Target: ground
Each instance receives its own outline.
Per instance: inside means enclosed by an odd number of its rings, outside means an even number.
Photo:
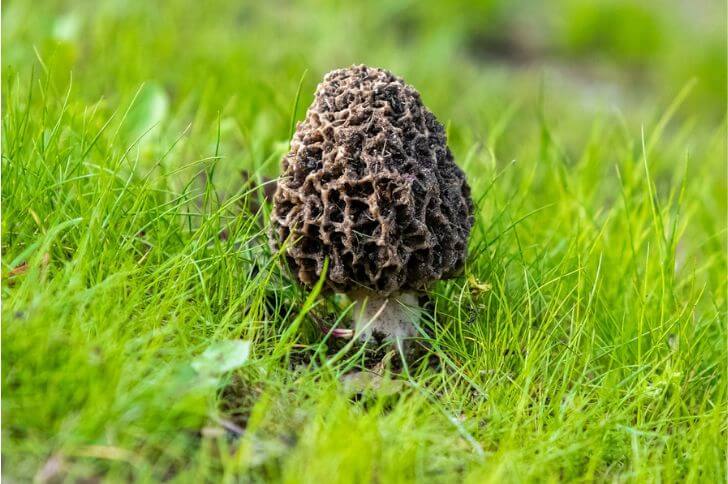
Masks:
[[[2,5],[2,469],[6,482],[107,481],[461,482],[584,481],[721,482],[726,476],[726,58],[725,5],[710,1],[637,3],[620,0],[537,2],[358,2],[348,7],[332,1],[272,2],[64,2],[19,0]],[[347,299],[295,287],[264,239],[270,206],[265,197],[296,121],[301,119],[324,72],[355,62],[385,67],[406,78],[446,127],[455,159],[468,175],[477,207],[465,273],[432,286],[421,339],[424,357],[406,366],[392,353],[360,351],[325,332],[346,322]]]

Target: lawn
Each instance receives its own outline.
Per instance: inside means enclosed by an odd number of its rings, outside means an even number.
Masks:
[[[532,481],[719,482],[725,481],[728,395],[727,304],[726,11],[723,2],[633,2],[622,0],[534,2],[335,1],[191,2],[15,0],[2,5],[2,475],[6,482],[176,481],[181,482],[528,482]],[[325,72],[356,63],[388,68],[413,85],[447,130],[449,146],[472,187],[476,215],[463,274],[429,288],[430,307],[421,327],[422,358],[403,363],[398,354],[346,345],[326,332],[347,322],[347,299],[298,287],[266,241],[271,206],[266,198],[297,121],[301,121]]]

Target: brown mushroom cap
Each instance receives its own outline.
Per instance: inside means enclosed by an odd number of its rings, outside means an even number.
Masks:
[[[423,106],[418,92],[388,71],[361,65],[329,72],[319,85],[305,120],[298,124],[289,152],[282,161],[282,172],[275,195],[270,236],[271,246],[277,251],[286,240],[285,257],[289,268],[302,284],[310,287],[319,279],[326,257],[330,259],[327,287],[340,292],[370,292],[386,296],[401,290],[423,290],[430,281],[452,277],[460,270],[466,257],[467,241],[473,221],[473,206],[468,185],[462,172],[456,165],[447,144],[445,131],[432,113]]]

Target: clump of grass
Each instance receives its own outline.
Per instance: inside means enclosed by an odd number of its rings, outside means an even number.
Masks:
[[[156,75],[151,67],[174,52],[177,27],[161,17],[155,31],[142,22],[151,7],[133,7],[123,19],[109,2],[91,17],[72,12],[98,45],[81,38],[61,41],[53,56],[40,44],[36,60],[8,44],[8,34],[21,39],[24,32],[3,33],[3,54],[25,64],[4,69],[2,128],[2,417],[4,476],[20,480],[78,479],[352,481],[648,480],[714,482],[725,477],[726,395],[726,245],[725,124],[693,103],[690,83],[669,98],[656,94],[621,111],[585,109],[579,98],[516,70],[504,81],[496,71],[478,72],[467,59],[448,56],[450,45],[424,36],[404,52],[427,51],[440,78],[413,64],[407,74],[448,124],[452,149],[471,182],[478,210],[464,276],[435,286],[423,338],[430,356],[410,366],[372,365],[366,354],[333,341],[319,329],[340,325],[347,304],[302,290],[288,279],[265,240],[268,205],[261,186],[275,174],[290,131],[291,110],[301,75],[298,43],[282,47],[268,78],[222,61],[238,58],[260,67],[266,63],[249,42],[219,42],[257,32],[214,27],[209,13],[180,11],[175,16],[185,26],[198,13],[200,44],[175,68]],[[349,37],[349,44],[365,61],[386,62],[396,40],[382,39],[370,50],[365,38]],[[139,59],[132,39],[151,41],[159,58]],[[85,58],[83,53],[105,44],[114,56]],[[30,22],[27,35],[40,37],[49,24]],[[321,30],[330,50],[343,32]],[[317,59],[305,83],[330,67]],[[364,367],[367,376],[351,382],[351,370]],[[11,15],[23,17],[23,6],[9,6]],[[126,42],[111,42],[122,25]],[[448,93],[460,87],[461,96],[453,102]],[[378,25],[368,12],[365,26]]]

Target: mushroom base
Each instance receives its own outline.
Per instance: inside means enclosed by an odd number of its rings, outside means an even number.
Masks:
[[[353,312],[356,333],[361,340],[366,341],[374,340],[379,343],[393,343],[403,351],[409,346],[407,340],[417,336],[417,324],[420,318],[422,309],[419,304],[417,294],[410,292],[395,294],[388,297],[381,297],[374,295],[362,295],[353,297],[355,304]]]

